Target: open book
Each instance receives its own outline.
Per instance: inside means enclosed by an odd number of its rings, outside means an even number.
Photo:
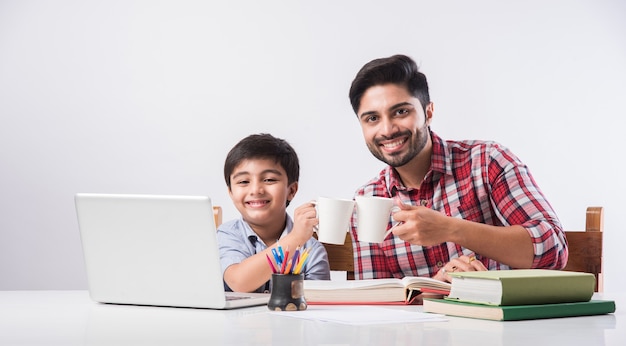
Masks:
[[[306,301],[309,303],[355,304],[360,303],[378,304],[389,303],[399,303],[410,304],[415,297],[423,292],[427,292],[431,295],[447,295],[451,287],[449,283],[444,282],[426,277],[405,277],[401,279],[394,278],[338,281],[316,280],[304,280],[304,293]]]

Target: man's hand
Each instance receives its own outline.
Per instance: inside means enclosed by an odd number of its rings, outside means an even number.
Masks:
[[[450,222],[449,221],[450,217],[444,215],[439,212],[423,206],[415,206],[399,203],[397,210],[393,215],[393,219],[399,223],[392,231],[394,235],[407,242],[415,245],[426,246],[436,245],[450,240],[448,231]]]
[[[451,277],[447,273],[454,272],[482,271],[487,271],[487,269],[482,262],[478,261],[475,256],[467,256],[463,255],[463,256],[453,259],[441,268],[436,274],[433,278],[442,281],[451,282]]]

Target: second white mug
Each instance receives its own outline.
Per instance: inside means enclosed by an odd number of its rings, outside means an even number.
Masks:
[[[381,243],[388,234],[387,228],[391,220],[391,216],[394,209],[394,199],[375,196],[355,196],[357,211],[356,219],[357,223],[357,237],[359,241],[374,243]]]

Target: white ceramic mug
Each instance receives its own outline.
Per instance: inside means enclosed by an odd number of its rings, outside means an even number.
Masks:
[[[350,224],[350,219],[354,210],[354,200],[320,197],[315,202],[317,209],[317,214],[319,221],[317,232],[318,240],[324,243],[331,244],[344,245],[346,234],[349,230]]]
[[[390,232],[387,229],[392,217],[392,213],[396,211],[398,207],[394,206],[394,200],[391,198],[372,196],[355,196],[357,212],[356,216],[357,228],[357,237],[359,241],[374,243],[379,243],[383,241]]]

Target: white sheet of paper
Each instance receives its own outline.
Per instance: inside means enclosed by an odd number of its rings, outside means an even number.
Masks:
[[[447,321],[448,320],[442,315],[412,311],[384,308],[372,306],[354,306],[338,305],[326,306],[315,306],[309,306],[307,310],[290,312],[270,311],[269,313],[288,317],[337,323],[355,325],[383,324],[398,323],[431,322]]]

